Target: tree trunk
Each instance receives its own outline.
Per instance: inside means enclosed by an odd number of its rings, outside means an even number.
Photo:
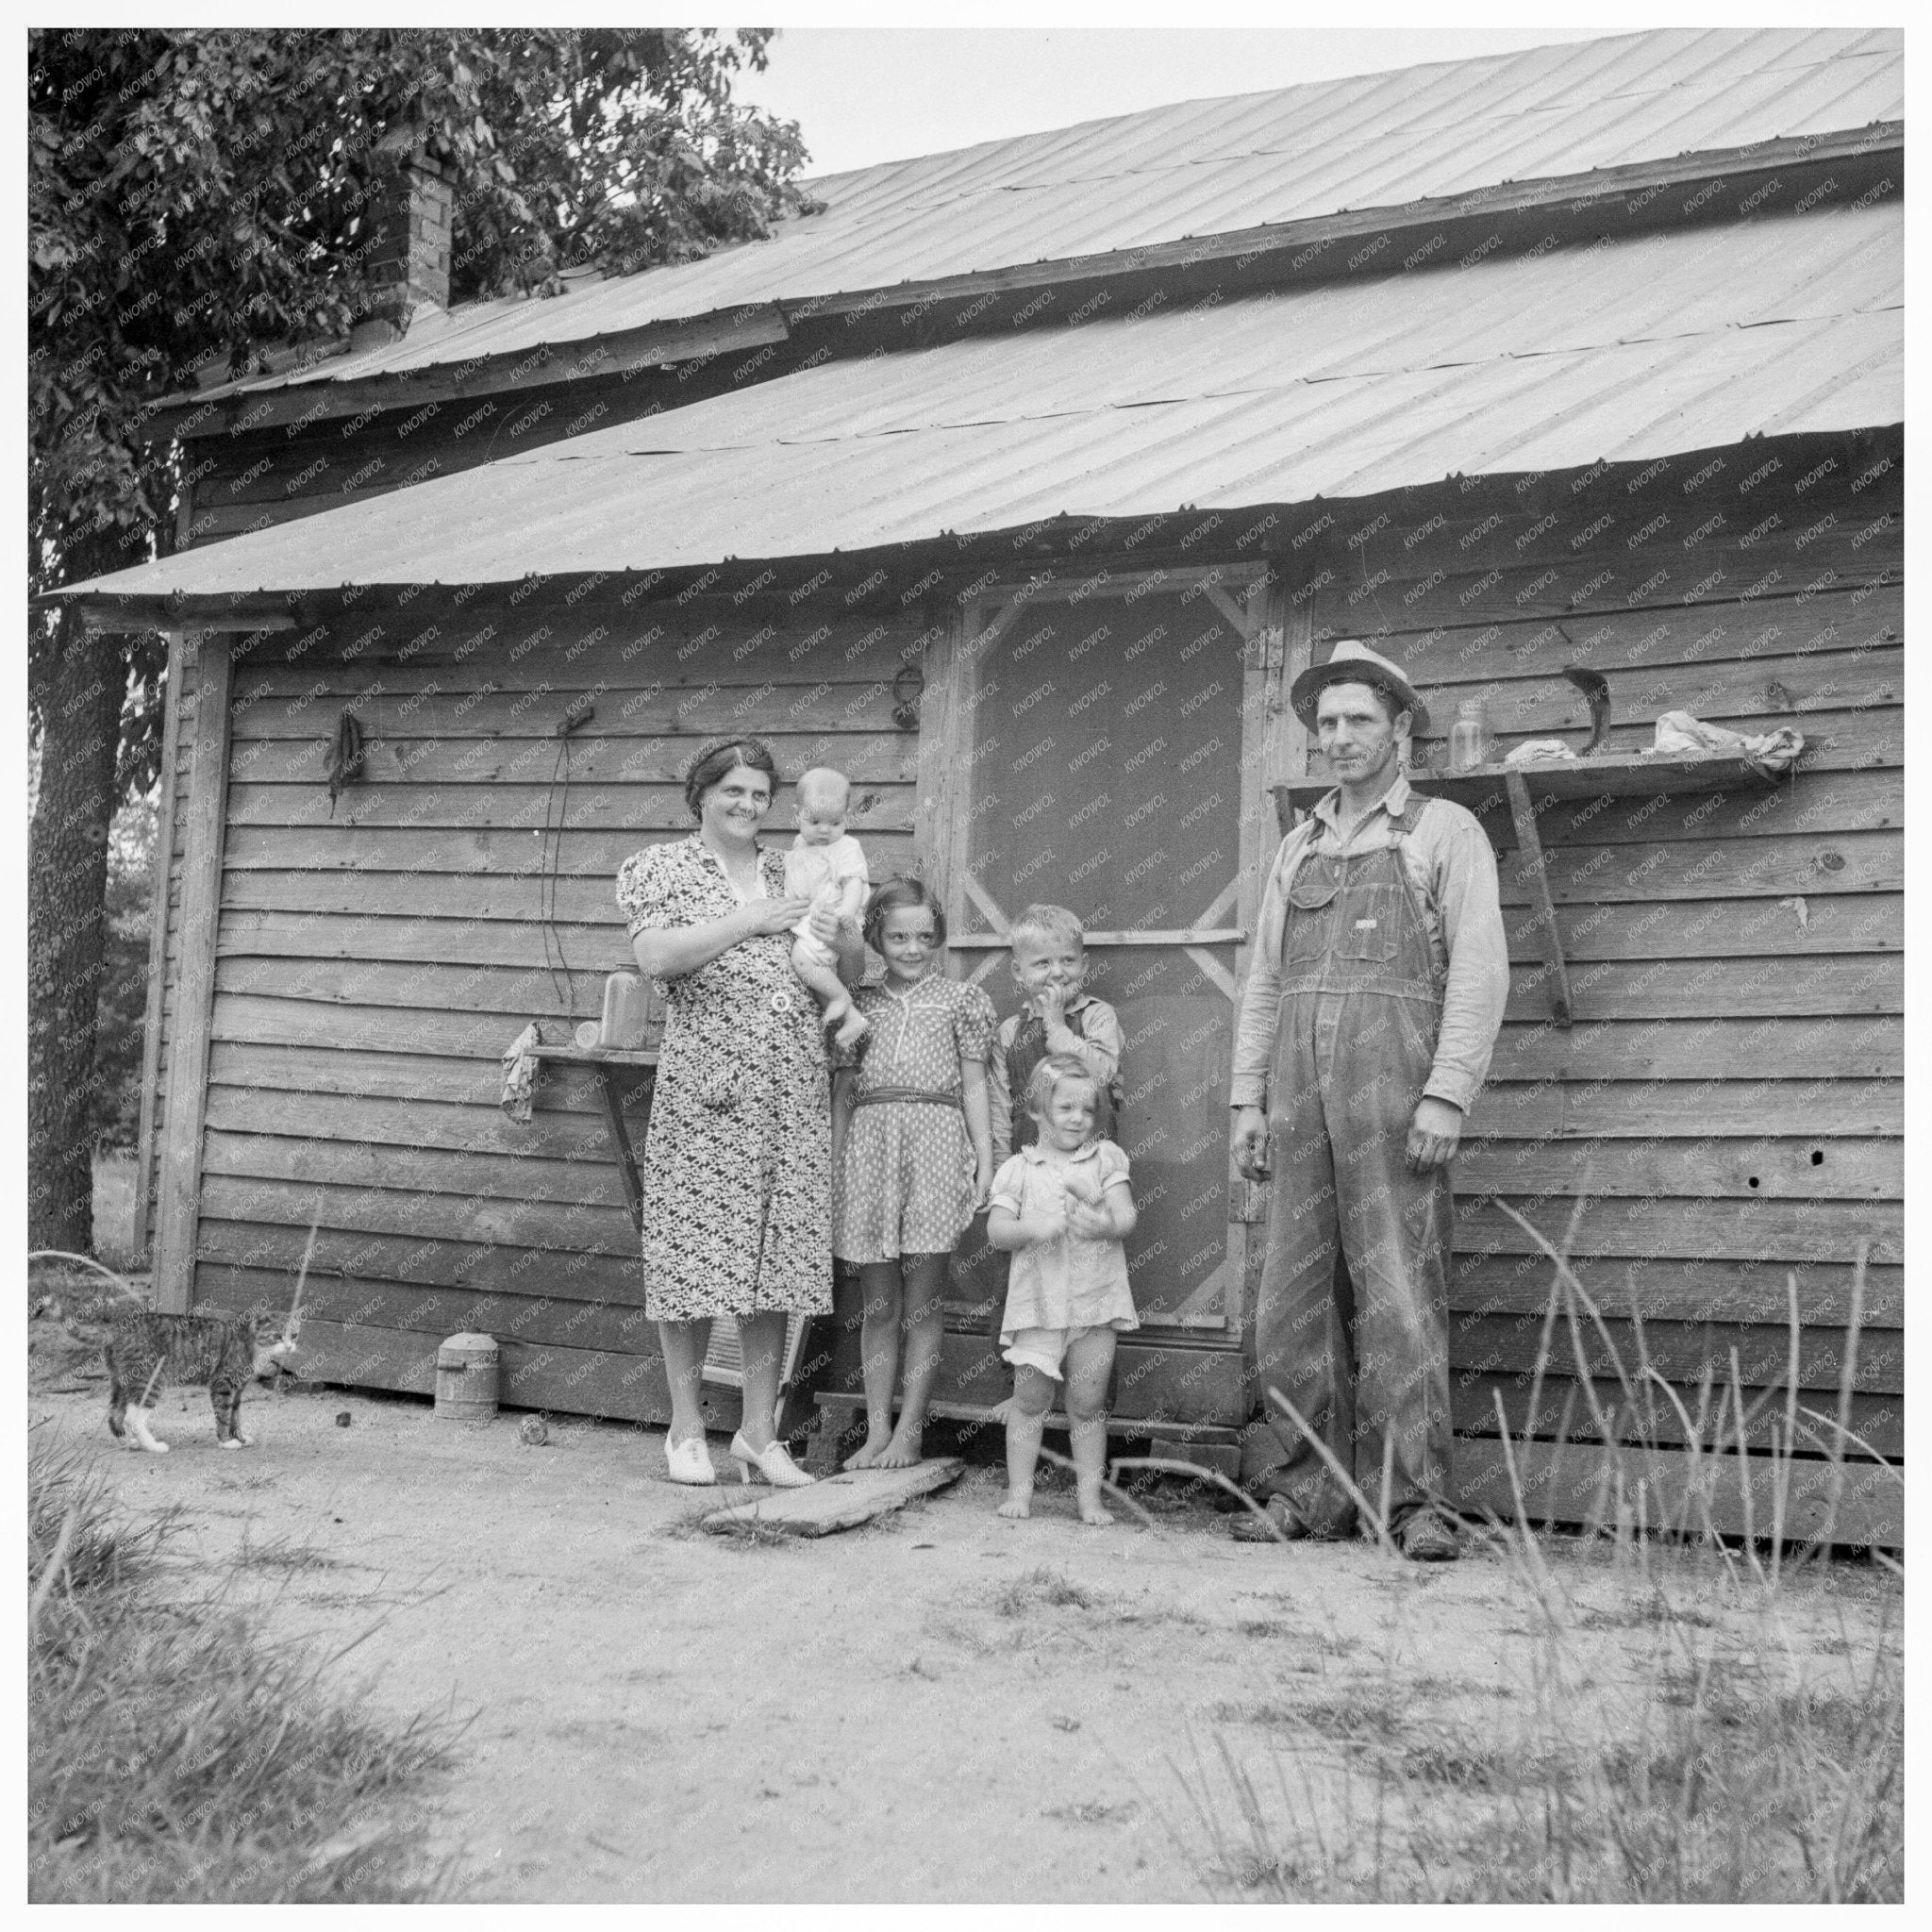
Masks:
[[[92,639],[78,615],[68,612],[41,680],[42,741],[39,791],[30,829],[28,892],[28,1245],[88,1253],[92,1248],[92,1146],[88,1128],[104,956],[107,852],[115,798],[116,756],[126,669],[118,633]]]

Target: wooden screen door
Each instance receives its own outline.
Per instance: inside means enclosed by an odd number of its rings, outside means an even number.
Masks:
[[[1018,1008],[1006,947],[1010,922],[1030,902],[1062,904],[1087,926],[1088,990],[1117,1008],[1125,1039],[1120,1141],[1129,1154],[1140,1219],[1126,1250],[1142,1326],[1238,1339],[1244,1249],[1245,1190],[1229,1177],[1227,1104],[1234,1013],[1261,845],[1259,764],[1271,671],[1278,680],[1278,628],[1265,621],[1266,575],[1259,566],[1020,587],[970,605],[929,680],[921,772],[921,843],[949,919],[952,972],[984,984],[1003,1017]],[[1000,1257],[965,1257],[955,1289],[983,1308],[1005,1277]]]

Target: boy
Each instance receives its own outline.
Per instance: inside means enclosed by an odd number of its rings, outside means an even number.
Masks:
[[[830,768],[813,768],[798,779],[798,833],[785,861],[787,896],[830,904],[844,926],[856,924],[869,886],[867,863],[860,844],[845,829],[850,787],[843,774]],[[795,926],[791,963],[797,977],[813,992],[822,1008],[822,1025],[837,1025],[834,1046],[850,1047],[870,1030],[870,1022],[858,1011],[838,974],[833,951],[812,934],[808,917]]]
[[[1075,1055],[1092,1074],[1097,1091],[1094,1138],[1112,1140],[1117,1125],[1115,1086],[1124,1041],[1112,1007],[1082,992],[1086,969],[1083,928],[1077,916],[1063,907],[1036,904],[1025,908],[1009,930],[1010,972],[1025,1006],[1001,1024],[989,1067],[989,1094],[994,1162],[997,1166],[1036,1139],[1036,1124],[1023,1109],[1016,1114],[1015,1095],[1024,1103],[1033,1069],[1051,1053]]]

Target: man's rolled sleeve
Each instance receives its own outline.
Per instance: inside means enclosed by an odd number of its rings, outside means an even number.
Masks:
[[[1271,867],[1251,947],[1248,976],[1239,1012],[1233,1047],[1229,1104],[1232,1108],[1268,1106],[1268,1088],[1278,1013],[1280,978],[1280,938],[1285,911],[1281,888],[1282,854],[1291,840],[1285,838]]]
[[[1468,1114],[1486,1077],[1507,999],[1508,973],[1507,940],[1500,908],[1498,870],[1490,840],[1474,818],[1459,812],[1440,844],[1433,895],[1440,913],[1448,966],[1437,1050],[1424,1093],[1448,1101]]]

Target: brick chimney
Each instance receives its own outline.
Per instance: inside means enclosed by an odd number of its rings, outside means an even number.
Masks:
[[[366,272],[372,286],[371,303],[351,332],[351,349],[362,349],[398,339],[407,329],[412,313],[425,306],[446,309],[449,304],[454,199],[454,177],[442,165],[419,152],[392,157],[379,173],[370,205],[371,220]]]

